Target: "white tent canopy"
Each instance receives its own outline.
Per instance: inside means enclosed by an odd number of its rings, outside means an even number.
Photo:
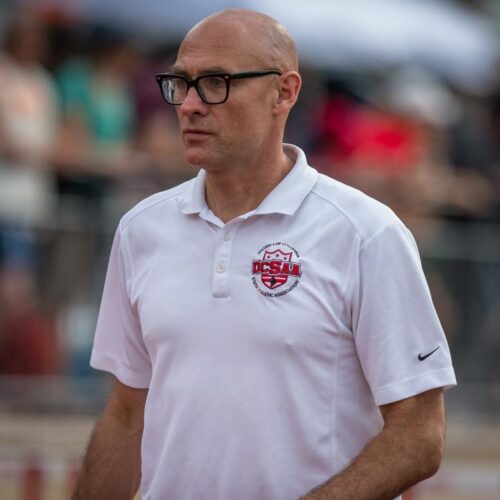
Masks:
[[[147,32],[151,35],[166,40],[177,40],[194,24],[209,14],[230,7],[247,7],[266,13],[276,18],[287,27],[296,41],[302,60],[309,63],[332,68],[344,67],[369,68],[404,63],[420,64],[435,71],[468,90],[481,91],[489,87],[497,76],[500,44],[493,25],[486,19],[447,0],[299,0],[245,0],[238,2],[226,0],[43,0],[83,15],[123,24]]]
[[[447,2],[424,0],[357,0],[349,2],[340,2],[325,0],[313,0],[305,10],[302,0],[275,0],[268,2],[261,0],[252,0],[255,8],[278,18],[290,31],[296,42],[302,57],[321,65],[366,66],[380,66],[407,63],[421,64],[438,72],[463,87],[473,89],[489,85],[496,76],[498,62],[499,42],[492,26],[484,19]]]

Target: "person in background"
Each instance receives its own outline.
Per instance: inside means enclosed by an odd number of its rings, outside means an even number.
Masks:
[[[79,55],[68,60],[57,70],[56,74],[62,103],[63,117],[63,138],[57,161],[59,192],[63,195],[75,195],[91,202],[86,207],[95,214],[103,198],[112,192],[114,185],[129,170],[130,148],[135,122],[135,113],[131,85],[131,78],[135,70],[134,64],[136,60],[134,50],[122,33],[116,29],[101,25],[86,28],[86,58]]]
[[[54,203],[53,173],[51,169],[51,162],[59,128],[59,121],[56,90],[52,77],[44,68],[41,63],[46,45],[46,39],[43,27],[36,18],[28,14],[18,14],[8,27],[4,43],[4,51],[0,55],[0,83],[2,90],[0,94],[0,224],[20,227],[30,226],[50,220]]]
[[[55,85],[51,76],[42,65],[46,42],[46,33],[38,19],[28,12],[20,12],[15,14],[7,28],[3,50],[0,56],[0,122],[0,374],[54,374],[59,366],[58,348],[53,319],[42,304],[37,290],[36,273],[40,258],[39,231],[52,223],[55,203],[54,177],[51,169],[53,153],[57,139],[59,120]]]

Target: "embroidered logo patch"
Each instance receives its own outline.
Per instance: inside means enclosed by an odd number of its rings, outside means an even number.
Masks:
[[[252,261],[252,281],[254,286],[259,293],[268,297],[278,297],[288,293],[298,286],[300,277],[302,276],[301,264],[297,261],[301,255],[290,244],[281,242],[267,244],[258,251],[258,258]]]

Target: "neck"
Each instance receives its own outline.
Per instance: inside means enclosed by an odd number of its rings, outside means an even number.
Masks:
[[[217,217],[225,223],[243,214],[255,209],[280,181],[286,176],[293,166],[295,160],[289,152],[285,152],[280,144],[273,154],[267,154],[265,158],[257,157],[248,162],[237,165],[231,165],[230,168],[212,169],[207,170],[206,179],[206,196],[207,204]]]

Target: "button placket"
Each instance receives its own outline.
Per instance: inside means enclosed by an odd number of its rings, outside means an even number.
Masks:
[[[231,256],[235,230],[241,221],[237,221],[227,225],[222,228],[218,239],[213,264],[213,272],[212,293],[214,297],[221,298],[230,297],[229,282],[229,277]]]

